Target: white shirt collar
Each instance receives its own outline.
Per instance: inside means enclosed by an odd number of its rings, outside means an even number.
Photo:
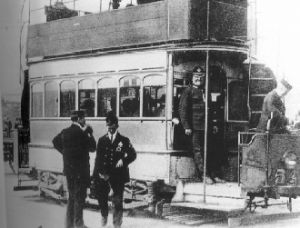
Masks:
[[[109,131],[108,134],[110,140],[112,136],[113,137],[112,142],[115,140],[116,136],[118,131],[117,131],[113,134],[112,135]]]

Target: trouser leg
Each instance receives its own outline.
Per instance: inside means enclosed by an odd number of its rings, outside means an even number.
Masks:
[[[194,158],[194,162],[198,173],[199,177],[203,177],[202,176],[204,169],[203,151],[204,139],[204,131],[196,130],[193,131],[192,141]]]
[[[83,211],[85,203],[86,195],[86,188],[84,182],[85,181],[81,178],[77,178],[75,182],[75,193],[74,212],[74,225],[75,227],[79,227],[83,226],[84,222],[83,217]]]
[[[115,227],[119,227],[122,225],[123,213],[123,201],[124,183],[121,181],[116,181],[116,182],[111,184],[111,186],[114,192],[114,194],[112,198],[113,210],[113,223]]]
[[[98,203],[100,208],[100,212],[103,218],[108,216],[108,196],[110,187],[109,186],[108,181],[105,181],[101,179],[99,181],[99,186]]]
[[[65,227],[68,228],[73,228],[74,226],[74,213],[75,195],[74,182],[72,178],[68,177],[67,178],[67,184],[69,196],[67,206],[66,216]]]

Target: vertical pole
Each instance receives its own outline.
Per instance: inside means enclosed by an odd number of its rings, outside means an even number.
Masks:
[[[75,1],[77,0],[74,0],[73,3],[73,8],[75,11]]]
[[[206,98],[205,105],[205,123],[204,142],[204,168],[203,193],[203,202],[206,203],[206,181],[207,161],[207,154],[208,134],[208,126],[209,108],[208,104],[209,98],[209,71],[210,53],[211,52],[207,51],[206,56],[206,72],[205,91],[205,100]],[[210,0],[207,0],[207,40],[211,39],[210,38],[209,25],[209,16]]]
[[[210,0],[207,0],[207,40],[210,40]]]
[[[209,71],[210,53],[211,52],[207,51],[206,56],[206,74],[205,93],[205,100],[206,98],[205,105],[205,123],[204,142],[204,172],[203,197],[204,197],[203,200],[205,204],[206,202],[206,180],[207,162],[207,157],[208,139],[208,127],[209,109],[209,85]]]
[[[100,12],[102,12],[102,0],[100,0]]]

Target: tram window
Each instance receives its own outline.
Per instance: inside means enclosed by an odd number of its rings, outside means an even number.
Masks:
[[[165,117],[165,113],[166,107],[165,108],[166,88],[166,79],[162,76],[149,76],[144,78],[144,83],[143,94],[144,92],[143,101],[143,117]]]
[[[32,87],[32,103],[31,116],[34,117],[42,117],[43,115],[43,88],[41,84],[34,84]]]
[[[53,82],[49,82],[45,84],[45,117],[58,117],[58,88],[57,83]]]
[[[139,117],[140,115],[140,80],[138,77],[134,77],[130,76],[131,77],[126,77],[121,79],[120,82],[120,117]]]
[[[228,119],[230,120],[243,121],[247,121],[248,119],[247,97],[247,86],[242,82],[238,81],[234,81],[229,84],[228,105]]]
[[[78,92],[79,98],[78,100],[79,104],[78,106],[80,110],[85,110],[86,114],[86,117],[94,117],[95,115],[95,84],[93,80],[89,79],[86,79],[79,82],[79,88]]]
[[[60,116],[63,117],[70,117],[71,111],[71,110],[75,110],[75,82],[71,81],[64,81],[61,83],[60,90]]]
[[[118,82],[115,80],[111,78],[105,78],[101,80],[100,80],[98,84],[98,117],[105,117],[106,115],[109,111],[114,111],[112,112],[116,113],[116,102]]]

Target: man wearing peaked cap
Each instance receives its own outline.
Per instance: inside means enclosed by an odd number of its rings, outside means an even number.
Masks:
[[[261,116],[257,127],[257,131],[260,132],[265,132],[267,129],[267,125],[268,121],[271,117],[271,113],[273,115],[272,118],[270,128],[270,132],[275,133],[285,133],[286,131],[286,126],[288,123],[288,118],[285,117],[285,106],[282,100],[282,99],[292,88],[292,87],[285,79],[281,79],[277,84],[277,87],[267,94],[263,101],[262,110]]]
[[[71,119],[74,118],[78,118],[81,117],[79,118],[85,117],[85,111],[81,110],[71,110]]]
[[[113,224],[115,228],[120,228],[122,224],[123,212],[123,200],[124,184],[130,181],[128,165],[136,159],[136,152],[128,138],[120,134],[117,130],[119,126],[118,123],[118,119],[113,112],[109,112],[106,118],[106,125],[109,132],[103,136],[98,140],[96,157],[93,175],[93,179],[95,183],[96,197],[98,201],[102,218],[101,219],[101,225],[104,226],[107,224],[108,212],[108,199],[112,192],[113,216]]]
[[[181,96],[179,107],[179,113],[182,124],[186,135],[191,136],[192,142],[192,148],[194,156],[194,161],[198,175],[198,179],[202,180],[202,176],[204,171],[204,162],[203,158],[204,150],[205,116],[205,101],[206,103],[204,87],[205,89],[205,80],[206,72],[204,68],[200,66],[196,66],[193,70],[191,80],[193,84],[184,90]],[[212,184],[216,182],[225,182],[218,177],[213,177],[213,170],[207,170],[208,178],[207,176],[205,180],[207,184]]]
[[[83,209],[85,204],[86,192],[87,189],[90,185],[90,175],[89,156],[89,152],[94,152],[96,148],[96,143],[93,134],[93,130],[91,126],[85,124],[85,112],[82,110],[71,110],[71,118],[72,122],[71,126],[61,131],[52,141],[54,148],[58,150],[63,156],[64,174],[66,177],[69,196],[67,208],[65,228],[85,228],[83,217]]]

